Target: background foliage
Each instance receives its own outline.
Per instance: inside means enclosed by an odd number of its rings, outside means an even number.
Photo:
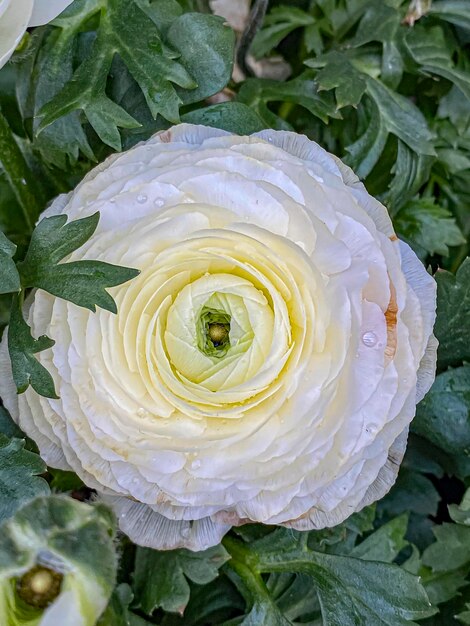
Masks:
[[[334,528],[309,534],[252,525],[232,531],[221,546],[196,554],[183,550],[163,553],[136,547],[120,536],[116,548],[120,561],[117,586],[99,626],[143,626],[150,624],[197,626],[212,624],[337,626],[420,623],[427,626],[470,624],[470,490],[470,397],[470,263],[468,259],[470,226],[470,3],[466,0],[316,0],[273,0],[250,51],[255,59],[264,61],[281,56],[291,72],[287,80],[249,76],[236,84],[231,78],[236,34],[211,12],[205,0],[77,0],[51,25],[39,28],[27,35],[10,63],[0,71],[0,231],[0,258],[5,286],[19,281],[14,262],[24,259],[36,219],[52,197],[73,187],[98,162],[114,151],[127,148],[182,119],[246,134],[267,127],[303,132],[346,161],[364,180],[368,190],[387,205],[399,235],[409,243],[435,276],[438,284],[438,375],[432,390],[418,407],[405,459],[396,485],[382,501]],[[32,497],[60,491],[86,501],[91,493],[73,474],[47,468],[0,406],[0,516],[7,518]],[[0,295],[0,324],[3,329],[11,313],[11,295]],[[34,346],[26,335],[23,358],[33,359]],[[209,98],[224,89],[229,100],[215,104]],[[82,297],[89,307],[97,303],[84,284]]]

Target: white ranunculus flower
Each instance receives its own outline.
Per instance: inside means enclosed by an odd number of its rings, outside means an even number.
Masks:
[[[38,443],[42,456],[51,466],[73,470],[117,510],[121,528],[138,544],[161,548],[202,549],[217,543],[231,526],[252,521],[313,530],[339,523],[355,511],[385,495],[395,480],[416,406],[434,379],[436,344],[432,331],[435,315],[435,283],[410,248],[397,239],[385,207],[369,195],[348,166],[302,135],[267,130],[245,138],[201,126],[179,125],[124,153],[114,155],[89,174],[70,196],[58,198],[46,214],[67,214],[71,220],[101,211],[97,233],[70,259],[95,259],[142,269],[138,278],[112,290],[119,307],[117,316],[101,309],[95,314],[38,290],[28,316],[35,336],[47,334],[57,343],[37,356],[52,374],[61,399],[44,399],[31,390],[17,397],[6,355],[1,360],[0,392],[8,409],[23,429]]]
[[[63,11],[73,0],[0,0],[0,67],[2,67],[8,60],[21,40],[27,28],[48,23]]]

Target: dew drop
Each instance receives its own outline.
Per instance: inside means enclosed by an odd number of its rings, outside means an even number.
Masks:
[[[366,331],[362,336],[362,341],[365,346],[370,347],[374,347],[377,343],[378,339],[376,334],[375,333],[371,331]]]
[[[148,412],[145,408],[141,407],[137,410],[137,414],[138,416],[143,418],[148,416]]]
[[[267,138],[268,142],[272,143],[273,142],[273,138],[271,137],[269,137]]]
[[[164,204],[164,199],[162,198],[156,198],[154,201],[155,206],[160,207],[162,207]]]
[[[109,202],[113,204],[116,203],[116,199],[115,198],[111,198]]]
[[[139,194],[137,198],[137,202],[140,204],[145,204],[147,201],[147,196],[143,194]]]
[[[197,469],[201,467],[201,460],[197,459],[191,463],[191,469]]]

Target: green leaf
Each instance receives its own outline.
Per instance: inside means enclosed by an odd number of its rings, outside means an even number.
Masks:
[[[105,289],[127,282],[139,274],[138,270],[113,265],[99,261],[75,261],[59,264],[59,262],[85,243],[96,229],[99,219],[99,212],[90,216],[67,223],[67,215],[60,215],[44,218],[38,225],[33,233],[29,249],[23,262],[18,265],[23,287],[34,287],[41,288],[58,297],[65,299],[94,312],[97,305],[113,313],[117,312],[116,304]]]
[[[454,83],[455,85],[467,99],[470,99],[470,76],[467,71],[454,67],[452,59],[452,50],[445,38],[444,31],[439,25],[431,28],[425,28],[417,25],[407,33],[405,40],[409,51],[415,62],[421,66],[420,71],[426,73],[435,74],[444,78]]]
[[[354,557],[372,561],[379,561],[388,563],[392,563],[398,555],[402,549],[409,545],[404,538],[407,530],[408,522],[408,515],[404,514],[387,523],[382,526],[354,548],[350,555]]]
[[[289,129],[290,127],[285,121],[270,111],[267,105],[273,102],[287,102],[299,105],[305,108],[313,115],[327,123],[329,117],[338,119],[342,116],[337,112],[332,94],[319,92],[318,85],[311,72],[307,71],[295,79],[282,83],[273,80],[263,79],[249,79],[245,81],[238,95],[238,101],[242,102],[254,110],[266,126],[278,129]]]
[[[435,152],[432,141],[433,136],[421,111],[407,98],[389,88],[381,82],[371,77],[366,77],[367,93],[373,100],[378,108],[379,112],[387,131],[399,138],[412,150],[420,154],[434,156]]]
[[[470,566],[470,527],[457,524],[446,523],[434,527],[433,531],[436,537],[436,542],[430,545],[424,552],[422,558],[424,565],[431,567],[433,572],[445,572],[454,570],[464,566]]]
[[[326,64],[319,72],[316,77],[318,84],[318,90],[328,90],[335,89],[335,96],[338,109],[351,105],[355,107],[360,101],[366,89],[366,82],[361,74],[349,61],[346,54],[334,51],[324,57]],[[305,65],[316,68],[318,61],[310,62],[307,60]]]
[[[356,34],[349,44],[357,48],[373,41],[377,41],[381,42],[393,40],[400,23],[401,16],[399,11],[395,8],[379,0],[372,0],[364,14],[358,26]]]
[[[468,4],[467,0],[435,0],[430,7],[429,14],[437,17],[450,23],[465,29],[470,30],[470,14],[468,8]]]
[[[31,385],[36,392],[45,397],[58,399],[55,392],[54,381],[49,373],[37,360],[34,355],[53,346],[55,342],[45,335],[41,336],[37,339],[32,338],[30,326],[23,319],[22,306],[22,300],[15,295],[12,305],[8,334],[8,345],[13,377],[18,393],[23,393]]]
[[[13,420],[10,415],[4,407],[0,406],[0,434],[10,438],[16,437],[17,438],[23,438],[24,436],[21,430],[16,424]]]
[[[385,147],[388,135],[388,131],[384,119],[381,115],[378,108],[374,102],[370,102],[370,111],[367,126],[365,132],[353,143],[345,147],[349,154],[344,160],[355,172],[361,178],[365,178],[372,170],[378,161]]]
[[[229,537],[223,541],[232,556],[231,567],[235,561],[256,574],[272,572],[290,572],[306,574],[312,577],[319,597],[324,623],[339,626],[362,624],[386,624],[390,626],[399,626],[415,619],[423,618],[433,613],[425,592],[416,577],[395,565],[317,552],[307,549],[301,533],[294,535],[283,530],[279,530],[248,546]],[[240,567],[237,574],[244,573]]]
[[[182,117],[182,122],[197,124],[218,128],[241,135],[248,135],[263,130],[266,126],[256,112],[241,102],[226,102],[195,110],[185,114]]]
[[[394,175],[387,193],[385,194],[384,201],[392,216],[407,202],[416,195],[419,190],[428,179],[434,158],[429,156],[420,154],[413,151],[400,140],[398,140],[398,144],[396,160],[392,170]]]
[[[56,492],[65,492],[78,490],[84,486],[84,485],[80,478],[72,471],[67,471],[51,468],[47,469],[52,478],[50,485],[51,489]]]
[[[76,38],[85,21],[89,18],[91,10],[96,4],[95,0],[78,0],[74,5],[75,13],[65,21],[67,28],[53,30],[48,37],[45,29],[35,30],[27,43],[24,56],[17,67],[17,95],[23,118],[33,120],[33,132],[37,132],[40,122],[38,114],[42,106],[58,93],[72,77],[73,73],[74,50]],[[44,160],[65,170],[69,161],[72,165],[77,162],[80,152],[89,159],[94,160],[95,158],[81,124],[78,111],[74,111],[55,121],[34,140],[34,149],[38,150]]]
[[[150,626],[150,622],[133,613],[129,610],[129,606],[133,599],[133,594],[129,585],[122,583],[114,590],[108,605],[105,611],[98,621],[96,626]]]
[[[439,341],[438,358],[442,368],[452,365],[458,365],[465,360],[470,360],[470,343],[467,339],[470,335],[470,324],[468,313],[470,306],[470,259],[466,259],[459,268],[456,275],[440,269],[435,276],[438,289],[438,296],[437,319],[434,331]]]
[[[223,88],[230,78],[233,63],[234,33],[223,25],[223,20],[214,16],[195,13],[178,16],[173,7],[167,3],[169,9],[168,20],[163,21],[162,30],[154,23],[163,15],[144,2],[133,0],[110,0],[101,7],[99,29],[89,54],[77,69],[72,78],[38,113],[43,118],[37,132],[46,128],[61,117],[79,109],[83,110],[88,120],[102,141],[116,150],[121,148],[120,128],[132,129],[141,126],[134,117],[106,95],[107,82],[114,56],[118,54],[141,89],[153,117],[159,114],[171,122],[179,122],[179,108],[182,103],[194,102],[209,96]],[[69,20],[58,19],[55,24],[65,29],[73,28]],[[96,13],[97,2],[88,7],[89,14]]]
[[[394,219],[394,225],[397,233],[409,243],[421,258],[428,253],[432,255],[437,253],[447,257],[449,253],[449,246],[457,246],[465,243],[465,239],[452,214],[447,210],[436,204],[434,198],[418,198],[407,203],[398,213]]]
[[[38,476],[46,471],[46,465],[37,454],[24,449],[25,440],[15,438],[11,439],[0,433],[0,523],[10,517],[25,503],[40,495],[48,495],[49,487],[46,481]]]
[[[0,294],[13,293],[21,290],[20,279],[13,257],[17,248],[0,230]]]
[[[196,553],[184,549],[165,552],[160,552],[146,548],[138,548],[137,552],[133,586],[137,606],[150,615],[157,608],[161,607],[165,611],[183,614],[190,597],[190,590],[187,578],[198,584],[206,584],[217,578],[219,569],[230,557],[221,545]]]
[[[22,212],[23,221],[25,230],[31,232],[35,221],[43,208],[44,194],[19,147],[18,143],[7,121],[0,111],[0,168],[2,168],[7,181]]]
[[[456,617],[461,623],[468,625],[470,624],[470,603],[469,603],[465,606],[467,606],[468,610],[458,614]]]
[[[449,506],[449,513],[452,519],[457,523],[465,525],[470,526],[470,488],[467,490],[461,503],[459,506],[454,504]]]
[[[392,516],[400,515],[406,512],[412,512],[424,516],[436,516],[440,497],[432,482],[426,476],[403,467],[402,466],[395,484],[385,498],[379,502],[378,509]]]
[[[300,27],[306,27],[315,24],[315,18],[304,11],[296,7],[280,6],[282,7],[275,7],[265,19],[263,27],[257,34],[250,49],[251,54],[258,59],[264,56],[279,44],[288,35],[296,29]]]
[[[182,89],[183,85],[176,89],[179,97],[184,104],[190,104],[204,99],[220,91],[230,80],[233,68],[233,54],[235,43],[235,33],[225,25],[223,18],[197,13],[186,13],[173,22],[167,33],[166,39],[168,44],[177,51],[179,61],[185,68],[197,85],[190,89]]]
[[[438,375],[435,382],[430,391],[417,408],[417,414],[412,426],[413,431],[423,436],[450,455],[461,456],[470,462],[470,364],[455,369],[451,369]]]

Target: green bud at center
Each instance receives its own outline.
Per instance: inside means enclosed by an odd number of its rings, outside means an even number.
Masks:
[[[216,347],[223,343],[227,338],[229,333],[225,325],[215,323],[209,325],[208,331],[210,340],[212,341],[215,347]]]
[[[43,566],[35,566],[21,577],[17,582],[16,590],[18,595],[25,603],[34,608],[43,609],[50,605],[60,594],[63,579],[63,575]]]
[[[197,324],[197,336],[199,349],[206,355],[219,358],[224,356],[230,348],[230,330],[231,316],[224,311],[215,309],[208,307],[202,307]]]

